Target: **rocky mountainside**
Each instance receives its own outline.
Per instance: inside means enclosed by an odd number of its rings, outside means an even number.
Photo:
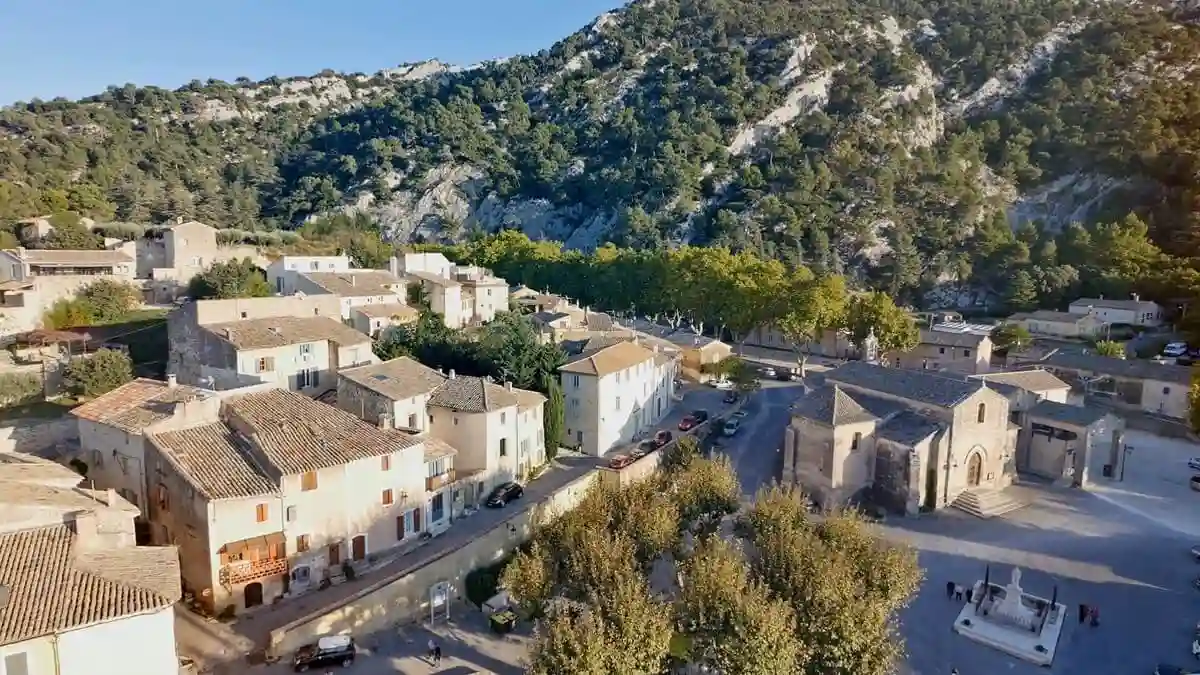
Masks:
[[[917,285],[914,279],[961,279],[971,263],[967,241],[1004,222],[1038,221],[1051,233],[1074,221],[1112,219],[1137,211],[1161,246],[1184,256],[1196,253],[1200,196],[1200,34],[1190,8],[1169,3],[1050,0],[636,0],[538,54],[458,69],[431,61],[370,75],[326,72],[311,78],[194,83],[175,92],[127,85],[79,102],[35,102],[0,110],[0,219],[71,209],[107,219],[162,222],[182,215],[229,227],[291,226],[320,213],[355,212],[375,217],[393,240],[455,240],[472,231],[512,228],[586,249],[608,240],[646,248],[677,242],[729,245],[837,271],[862,271],[898,288]]]

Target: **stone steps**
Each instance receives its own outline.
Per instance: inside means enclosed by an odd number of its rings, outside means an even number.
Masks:
[[[971,515],[985,519],[1002,515],[1023,507],[1025,503],[1014,498],[1004,490],[976,488],[964,491],[952,502],[952,506]]]

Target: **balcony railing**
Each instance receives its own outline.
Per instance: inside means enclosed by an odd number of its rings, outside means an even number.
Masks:
[[[457,473],[453,468],[439,475],[427,478],[426,485],[427,492],[433,492],[455,481]]]
[[[233,562],[221,567],[219,575],[222,585],[234,585],[288,573],[288,561],[284,558],[270,560]]]

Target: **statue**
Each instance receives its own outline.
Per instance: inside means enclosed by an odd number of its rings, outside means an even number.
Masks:
[[[1024,604],[1023,600],[1024,592],[1020,585],[1021,575],[1020,568],[1014,567],[1012,574],[1011,582],[1004,588],[1004,596],[992,609],[991,613],[993,618],[1005,621],[1026,629],[1033,628],[1038,613]]]
[[[879,351],[879,343],[872,326],[867,337],[864,339],[862,347],[863,353],[863,360],[869,363],[877,363]]]

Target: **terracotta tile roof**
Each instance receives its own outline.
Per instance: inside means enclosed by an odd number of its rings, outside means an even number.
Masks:
[[[1022,371],[997,372],[973,376],[991,384],[1007,385],[1033,392],[1042,392],[1060,389],[1069,389],[1071,385],[1046,370],[1038,369]]]
[[[11,292],[30,289],[34,286],[34,282],[30,281],[7,280],[0,283],[0,291]]]
[[[25,262],[33,265],[52,266],[56,265],[77,267],[96,266],[107,266],[133,263],[133,259],[123,252],[110,250],[65,250],[25,249],[21,251],[10,251]]]
[[[985,387],[982,381],[967,379],[957,379],[927,371],[885,367],[861,361],[851,361],[825,373],[826,381],[869,392],[875,392],[945,408],[954,407]]]
[[[150,442],[178,471],[179,475],[189,482],[195,489],[210,500],[233,499],[262,495],[276,494],[278,490],[276,485],[249,455],[234,431],[222,422],[202,426],[150,435]]]
[[[459,453],[457,449],[442,440],[427,436],[420,439],[424,446],[424,461],[427,463],[445,457],[455,456]]]
[[[624,370],[653,358],[654,352],[632,342],[621,342],[600,349],[584,351],[560,367],[560,371],[569,373],[590,375],[600,377]]]
[[[106,505],[103,493],[74,486],[54,485],[29,481],[20,481],[0,480],[0,504],[6,505],[55,509],[66,511],[89,510]],[[130,511],[135,515],[138,511],[137,507],[121,499],[117,504],[117,508]]]
[[[420,315],[420,310],[416,308],[400,303],[389,303],[385,304],[372,304],[357,306],[351,309],[352,313],[356,312],[372,318],[397,318],[400,320],[416,320]]]
[[[531,409],[541,405],[547,400],[547,397],[540,393],[535,391],[522,389],[514,387],[511,393],[517,398],[519,409],[524,410]]]
[[[200,326],[205,330],[239,350],[250,350],[277,347],[323,341],[330,341],[343,346],[370,343],[369,337],[330,317],[314,316],[310,317],[277,317],[229,322]]]
[[[329,293],[345,297],[363,297],[406,293],[405,283],[390,272],[379,270],[356,270],[344,272],[312,272],[300,273],[299,276],[307,279]]]
[[[442,287],[456,287],[461,286],[457,281],[431,273],[416,271],[408,271],[403,273],[404,277],[427,282],[434,285]]]
[[[0,584],[9,590],[8,604],[0,608],[0,645],[12,644],[77,628],[169,608],[180,598],[178,553],[174,547],[132,548],[99,551],[78,549],[77,538],[67,525],[56,525],[0,535]]]
[[[4,452],[0,452],[0,481],[5,481],[47,484],[55,484],[65,487],[73,487],[80,483],[81,477],[77,472],[60,464],[31,455]]]
[[[139,378],[72,410],[70,414],[80,419],[112,426],[128,433],[142,433],[144,428],[156,422],[170,418],[173,414],[174,404],[215,395],[211,392],[184,385],[171,386],[162,381],[144,378]]]
[[[339,377],[395,401],[406,400],[418,395],[431,394],[446,380],[447,377],[409,357],[400,357],[382,363],[346,369],[339,371]]]
[[[253,443],[273,468],[281,474],[299,474],[345,464],[352,461],[392,453],[418,444],[409,435],[394,429],[383,429],[361,420],[348,412],[281,388],[227,399],[225,403],[229,415],[237,421],[230,425],[251,436]]]
[[[433,393],[429,400],[429,405],[451,409],[463,412],[489,412],[518,405],[519,399],[515,394],[504,387],[478,377],[460,375],[448,379]]]

